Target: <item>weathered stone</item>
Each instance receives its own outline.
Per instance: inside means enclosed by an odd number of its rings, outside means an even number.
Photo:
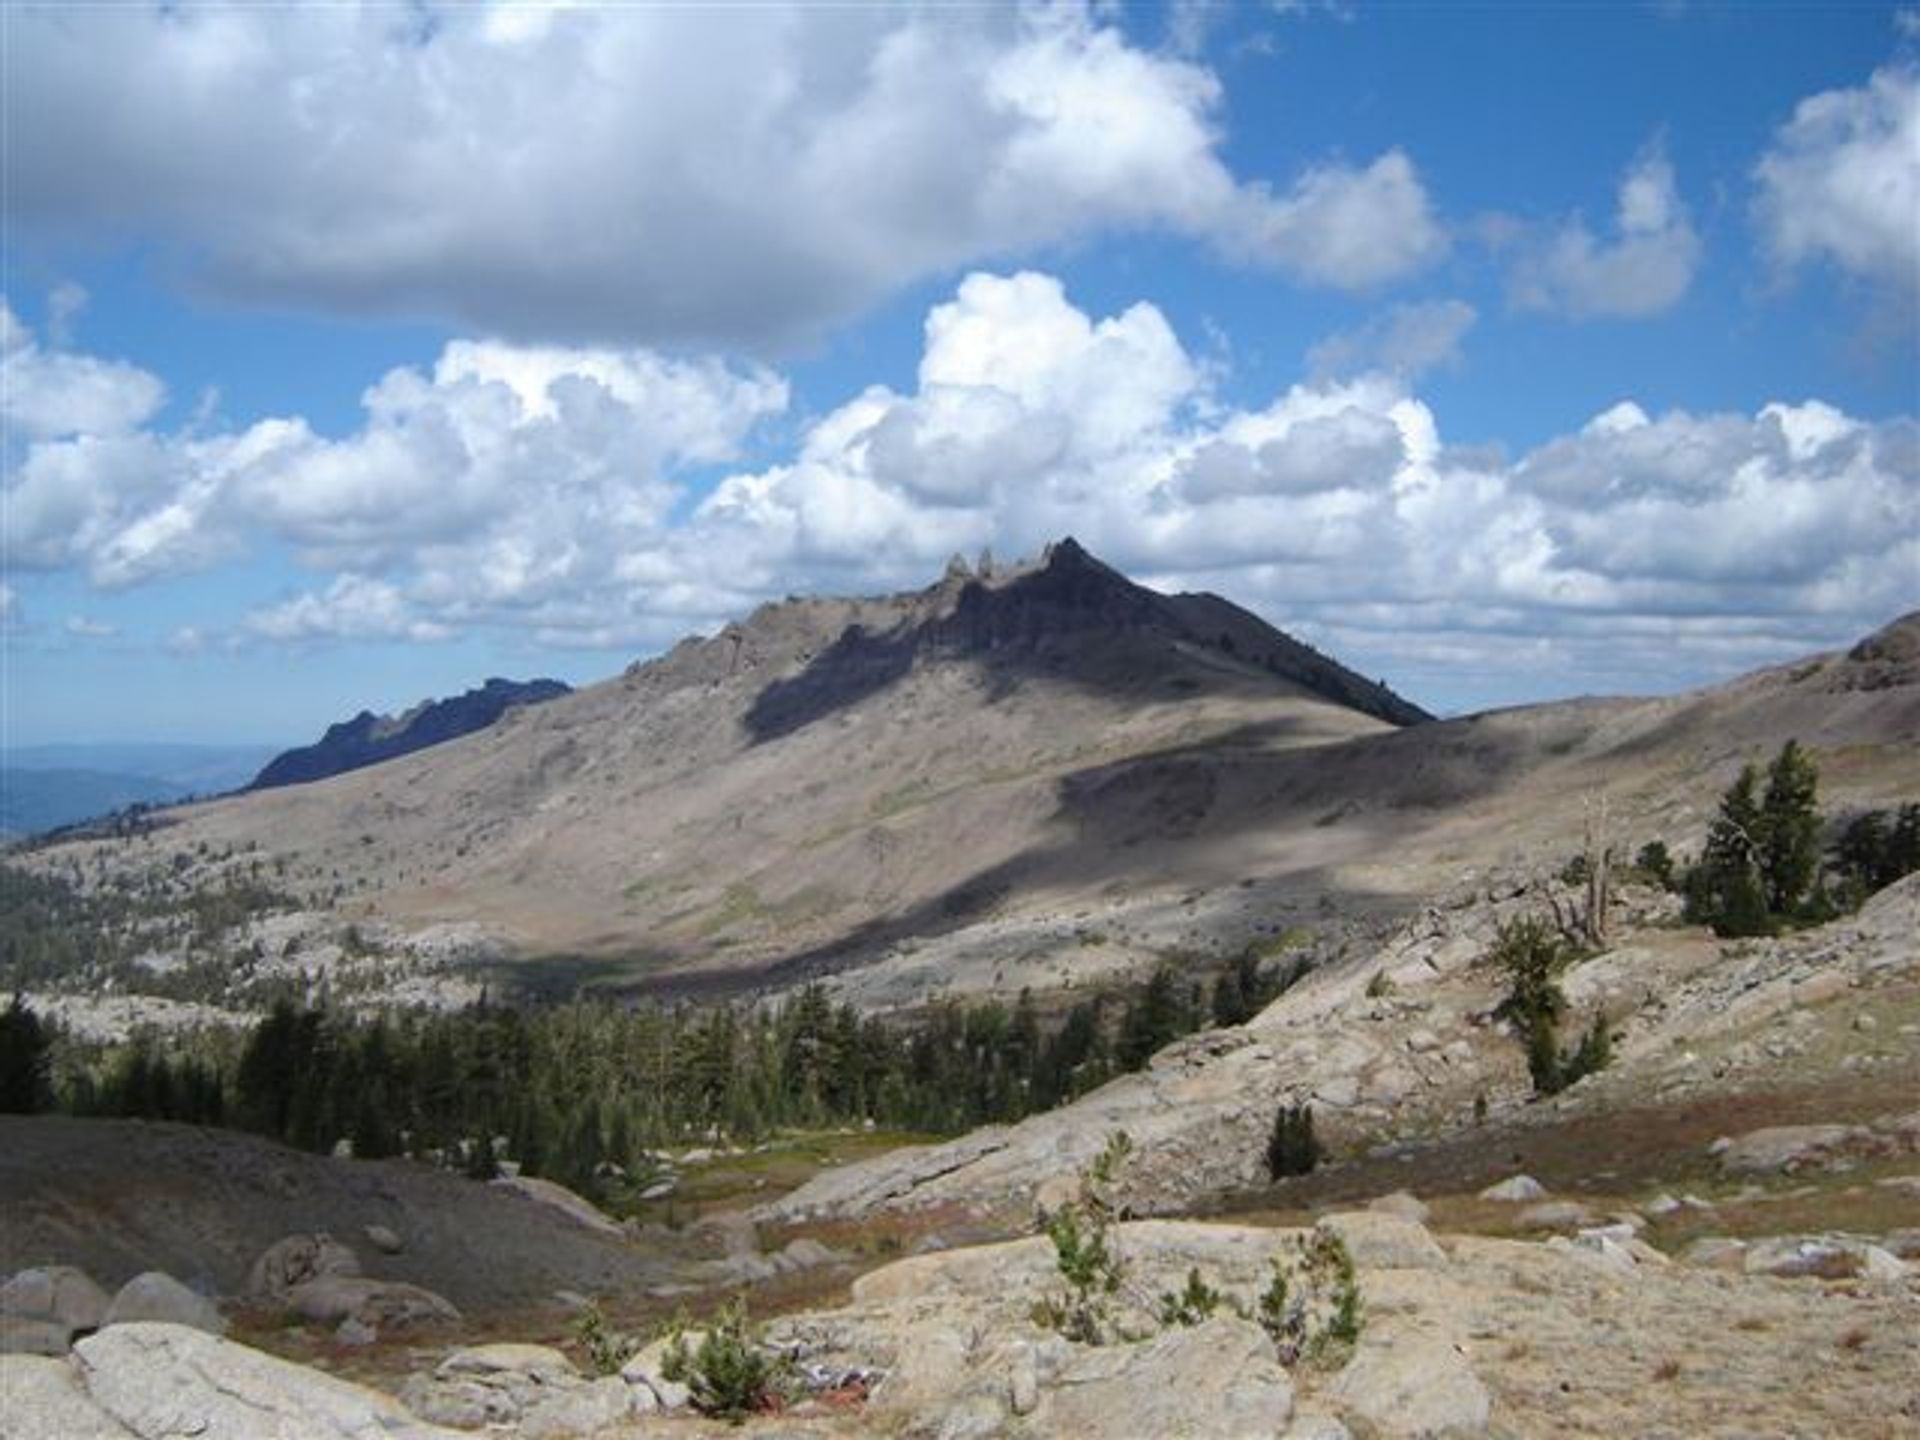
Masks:
[[[618,1236],[624,1233],[620,1224],[579,1194],[556,1182],[538,1177],[516,1175],[503,1177],[490,1182],[496,1186],[517,1192],[533,1202],[579,1225],[603,1234]]]
[[[1449,1264],[1446,1256],[1423,1225],[1396,1215],[1365,1211],[1355,1211],[1324,1216],[1316,1225],[1317,1231],[1340,1238],[1357,1267],[1380,1269],[1436,1269]]]
[[[0,1355],[0,1440],[132,1440],[133,1433],[95,1405],[82,1389],[73,1368],[65,1360],[23,1355]]]
[[[1104,1347],[1077,1357],[1042,1399],[1034,1415],[1036,1433],[1067,1435],[1149,1435],[1174,1440],[1178,1437],[1236,1437],[1279,1434],[1287,1426],[1293,1407],[1293,1386],[1264,1330],[1236,1317],[1217,1316],[1194,1328],[1177,1327],[1140,1344]]]
[[[391,1255],[400,1253],[404,1247],[401,1237],[392,1228],[378,1223],[366,1225],[362,1231],[369,1244],[382,1253]]]
[[[1526,1203],[1545,1199],[1548,1193],[1542,1185],[1531,1177],[1523,1174],[1514,1176],[1483,1189],[1479,1194],[1479,1198],[1491,1201],[1510,1203]]]
[[[1366,1208],[1370,1211],[1397,1216],[1410,1221],[1423,1224],[1428,1220],[1430,1211],[1427,1205],[1409,1192],[1402,1190],[1368,1200]]]
[[[1825,1165],[1871,1142],[1871,1132],[1864,1127],[1840,1125],[1795,1125],[1763,1128],[1734,1138],[1718,1153],[1718,1162],[1725,1171],[1742,1174],[1792,1173],[1797,1170]]]
[[[1565,1201],[1548,1201],[1528,1206],[1516,1215],[1514,1224],[1524,1229],[1572,1229],[1590,1224],[1594,1217],[1588,1207],[1577,1202]]]
[[[324,1233],[290,1235],[272,1245],[257,1258],[249,1273],[245,1294],[250,1302],[271,1305],[285,1305],[296,1288],[319,1278],[333,1276],[359,1276],[363,1272],[358,1257],[350,1248]]]
[[[1319,1412],[1303,1412],[1296,1415],[1292,1423],[1283,1434],[1280,1440],[1353,1440],[1348,1427],[1335,1417]]]
[[[807,1237],[800,1237],[791,1241],[779,1252],[792,1269],[812,1268],[837,1263],[841,1257],[833,1250],[818,1240]]]
[[[645,1388],[653,1395],[660,1408],[670,1410],[683,1408],[691,1402],[691,1392],[683,1382],[667,1379],[663,1372],[671,1342],[665,1338],[648,1344],[627,1361],[620,1373],[620,1378],[630,1389]]]
[[[82,1384],[93,1403],[143,1440],[190,1436],[200,1440],[441,1440],[457,1440],[451,1433],[419,1421],[390,1397],[188,1327],[144,1322],[112,1326],[79,1343],[75,1355]]]
[[[357,1276],[326,1275],[298,1286],[287,1296],[287,1308],[305,1320],[334,1325],[352,1316],[379,1330],[437,1321],[460,1320],[460,1312],[444,1298],[423,1288],[402,1282],[384,1281]]]
[[[70,1326],[60,1320],[0,1314],[0,1354],[51,1357],[66,1356],[75,1333]]]
[[[130,1279],[116,1294],[106,1317],[107,1325],[149,1321],[188,1326],[215,1335],[225,1335],[228,1324],[214,1303],[163,1272],[149,1271]]]
[[[1400,1440],[1425,1440],[1429,1437],[1468,1436],[1485,1433],[1491,1400],[1483,1383],[1452,1344],[1431,1335],[1371,1329],[1364,1334],[1356,1352],[1328,1393],[1341,1407],[1372,1427],[1378,1434]]]
[[[1015,1347],[1009,1370],[1008,1392],[1010,1409],[1015,1416],[1030,1415],[1038,1405],[1040,1395],[1038,1369],[1033,1347],[1025,1342]]]
[[[1834,1279],[1856,1276],[1864,1271],[1866,1261],[1861,1247],[1822,1237],[1780,1236],[1757,1241],[1748,1247],[1744,1259],[1744,1270],[1751,1275],[1768,1275],[1780,1278],[1811,1278]]]
[[[75,1332],[89,1332],[103,1324],[111,1302],[105,1291],[82,1270],[68,1265],[51,1265],[22,1270],[0,1286],[0,1314],[59,1322]]]
[[[1745,1270],[1746,1242],[1729,1237],[1703,1236],[1690,1243],[1680,1254],[1681,1262],[1699,1268],[1735,1271]]]

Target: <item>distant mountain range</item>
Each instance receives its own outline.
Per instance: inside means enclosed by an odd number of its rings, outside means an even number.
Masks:
[[[17,838],[90,819],[136,804],[166,804],[194,795],[222,794],[244,786],[276,748],[269,745],[224,746],[154,743],[61,743],[8,749],[0,754],[0,838]]]
[[[259,790],[319,780],[409,754],[489,727],[511,707],[541,703],[570,693],[570,686],[550,678],[521,682],[491,677],[482,686],[447,700],[426,700],[394,718],[363,710],[350,720],[331,725],[318,743],[282,752],[261,769],[248,788]]]

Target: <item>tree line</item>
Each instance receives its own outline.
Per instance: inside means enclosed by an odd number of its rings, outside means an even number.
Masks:
[[[346,1143],[362,1158],[409,1154],[490,1176],[504,1159],[617,1207],[646,1189],[661,1149],[720,1140],[754,1142],[780,1130],[864,1123],[946,1135],[1052,1108],[1144,1063],[1165,1044],[1210,1022],[1238,1023],[1260,1008],[1301,970],[1266,967],[1249,951],[1205,988],[1164,965],[1136,993],[1092,997],[1049,1019],[1026,991],[1013,1003],[943,1004],[907,1023],[864,1016],[812,985],[775,1004],[625,1008],[592,999],[533,1010],[483,1001],[458,1011],[357,1014],[333,1007],[279,1003],[242,1038],[220,1030],[96,1049],[66,1044],[18,998],[0,1018],[0,1109],[163,1119],[247,1129],[316,1152]]]

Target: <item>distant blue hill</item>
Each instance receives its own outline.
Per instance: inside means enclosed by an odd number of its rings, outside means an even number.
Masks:
[[[368,710],[330,727],[318,743],[284,752],[260,770],[249,788],[257,790],[314,781],[392,759],[484,729],[513,706],[539,703],[571,693],[569,685],[547,678],[520,683],[493,677],[478,688],[447,700],[425,701],[397,717],[377,716]]]
[[[0,766],[9,772],[92,771],[144,779],[188,793],[210,795],[240,789],[284,746],[266,743],[223,745],[151,742],[105,742],[101,743],[59,743],[9,748],[0,754]]]
[[[149,777],[82,769],[21,770],[9,766],[0,777],[0,835],[15,837],[30,835],[108,814],[135,804],[163,804],[181,799],[190,791]]]

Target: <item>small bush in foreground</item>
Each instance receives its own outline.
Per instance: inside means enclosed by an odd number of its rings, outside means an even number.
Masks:
[[[747,1415],[766,1408],[775,1397],[778,1366],[760,1347],[743,1299],[729,1301],[713,1318],[697,1346],[689,1351],[684,1334],[676,1334],[663,1359],[662,1376],[688,1387],[694,1407],[705,1414],[740,1423]]]

